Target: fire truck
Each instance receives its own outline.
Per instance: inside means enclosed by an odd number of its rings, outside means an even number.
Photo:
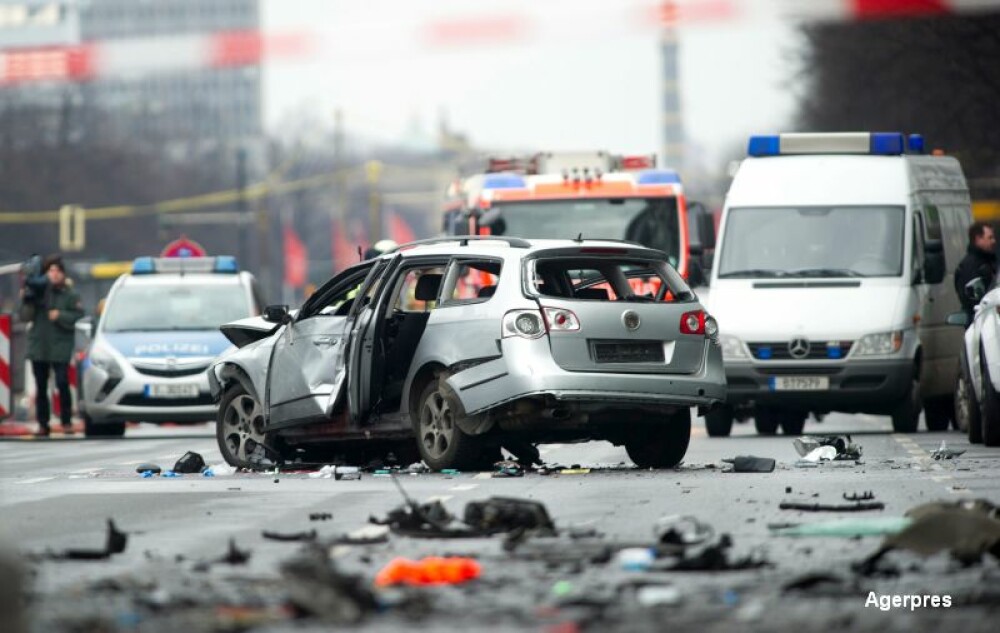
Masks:
[[[543,152],[527,157],[489,158],[486,171],[451,184],[445,201],[443,233],[451,235],[505,235],[529,238],[610,239],[633,241],[666,253],[672,265],[695,285],[703,278],[700,255],[714,247],[715,226],[713,217],[699,204],[686,202],[680,178],[675,170],[656,167],[656,155],[617,155],[602,151],[588,152]]]

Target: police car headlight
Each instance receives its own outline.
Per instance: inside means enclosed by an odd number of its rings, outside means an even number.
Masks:
[[[898,352],[902,347],[903,341],[903,332],[898,330],[897,331],[869,334],[862,337],[857,343],[854,348],[854,355],[859,356],[865,356],[888,355]]]
[[[735,336],[724,334],[720,334],[719,339],[724,360],[743,360],[749,358],[745,346],[741,340]]]
[[[123,375],[120,364],[110,351],[102,347],[98,346],[93,348],[89,355],[89,360],[90,364],[103,370],[111,377],[121,378]]]

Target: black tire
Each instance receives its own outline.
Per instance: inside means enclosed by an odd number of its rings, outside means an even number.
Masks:
[[[220,452],[227,463],[238,468],[257,470],[277,465],[273,462],[274,455],[267,450],[263,408],[255,394],[250,393],[242,384],[237,382],[226,391],[221,400],[217,415],[216,434]]]
[[[754,414],[754,425],[759,435],[770,436],[776,435],[780,420],[779,414],[776,410],[764,408],[758,408]]]
[[[662,424],[637,426],[630,434],[625,443],[626,450],[630,458],[639,468],[672,468],[681,463],[689,445],[691,432],[691,412],[685,409],[664,417]]]
[[[731,433],[734,420],[734,414],[731,407],[721,406],[705,414],[705,423],[708,436],[713,437],[728,437]]]
[[[920,394],[919,374],[914,372],[909,389],[904,397],[896,404],[891,413],[894,432],[901,433],[914,433],[918,430],[919,419],[922,407],[922,400]]]
[[[459,428],[458,422],[465,414],[460,402],[446,385],[444,381],[439,379],[429,383],[420,396],[417,415],[417,444],[424,463],[433,470],[438,471],[443,469],[476,470],[481,464],[483,453],[483,442],[477,437],[468,435]]]
[[[125,435],[126,426],[126,422],[98,422],[89,416],[83,415],[84,427],[84,435],[87,437],[121,437]]]
[[[955,409],[955,404],[953,396],[943,396],[928,399],[923,402],[925,424],[928,431],[940,432],[941,431],[947,431],[952,421]]]
[[[792,435],[797,436],[802,434],[808,415],[797,411],[787,411],[780,417],[780,426],[784,435]]]
[[[985,354],[981,352],[981,361],[983,388],[983,396],[981,404],[981,438],[984,445],[990,447],[1000,446],[1000,395],[994,389],[985,358]]]
[[[982,436],[981,413],[977,395],[971,377],[971,368],[964,344],[960,356],[960,372],[955,401],[956,406],[955,417],[956,421],[960,427],[964,425],[964,430],[968,435],[969,442],[973,444],[982,444]]]

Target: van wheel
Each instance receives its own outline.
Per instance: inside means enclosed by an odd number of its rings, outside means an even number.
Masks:
[[[771,436],[776,434],[780,422],[777,410],[766,408],[758,408],[754,414],[754,421],[755,427],[759,435]]]
[[[84,435],[87,437],[121,437],[125,434],[126,426],[126,422],[98,422],[89,416],[83,415],[84,429]]]
[[[913,433],[917,431],[922,405],[922,400],[920,396],[920,390],[919,375],[914,371],[908,393],[896,404],[891,413],[893,429],[898,433]]]
[[[734,415],[733,410],[729,407],[721,406],[705,414],[705,423],[707,432],[710,437],[725,437],[730,436],[734,420]]]
[[[672,468],[681,463],[689,445],[691,430],[691,413],[687,408],[665,417],[661,424],[636,426],[626,439],[625,448],[631,460],[640,468]]]
[[[1000,395],[994,389],[985,359],[985,354],[981,352],[981,359],[983,390],[983,396],[981,404],[981,438],[984,445],[990,447],[1000,446]]]
[[[422,393],[419,401],[417,435],[418,446],[423,461],[433,470],[451,469],[468,470],[476,469],[482,456],[482,442],[462,431],[458,423],[465,415],[460,402],[442,380],[430,382]]]
[[[943,396],[925,400],[923,404],[924,409],[925,423],[928,431],[947,431],[951,422],[955,406],[952,396]]]
[[[221,455],[227,463],[238,468],[259,470],[267,466],[273,466],[265,441],[263,408],[255,396],[247,391],[243,384],[237,383],[226,391],[221,400],[217,416],[216,433]]]
[[[973,444],[982,444],[982,427],[980,406],[977,400],[973,384],[967,375],[963,373],[959,382],[959,391],[956,395],[956,417],[961,424],[965,424],[969,442]]]
[[[783,435],[801,435],[803,431],[806,422],[807,414],[794,411],[786,411],[781,417],[780,424]]]

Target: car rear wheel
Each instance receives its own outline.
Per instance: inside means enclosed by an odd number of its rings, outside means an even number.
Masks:
[[[463,421],[465,414],[460,402],[442,380],[432,381],[424,390],[419,400],[417,440],[421,456],[426,465],[433,470],[452,469],[467,470],[476,469],[480,464],[483,453],[483,443],[477,438],[463,432],[458,424]]]
[[[984,445],[991,447],[1000,446],[1000,396],[994,388],[988,369],[984,353],[981,353],[981,359],[983,390],[983,396],[981,404],[981,438]]]
[[[269,458],[265,440],[263,408],[255,396],[247,391],[242,384],[237,383],[226,391],[220,403],[216,431],[221,454],[227,463],[238,468],[259,469],[274,465]]]
[[[84,426],[84,434],[88,437],[122,437],[126,429],[126,422],[99,422],[87,415],[83,416]]]
[[[924,408],[925,423],[928,431],[947,431],[951,422],[955,408],[955,404],[951,396],[943,396],[925,400],[923,404]]]
[[[919,375],[914,372],[908,392],[896,405],[891,412],[893,430],[898,433],[913,433],[917,431],[922,405],[922,400],[920,396],[920,390]]]
[[[625,443],[626,451],[634,463],[641,468],[672,468],[681,463],[689,445],[691,430],[691,415],[690,410],[684,409],[666,416],[661,424],[639,426],[634,429]]]
[[[730,407],[722,406],[708,412],[705,416],[705,423],[707,432],[710,437],[725,437],[730,436],[734,420],[734,413]]]
[[[766,408],[758,408],[754,414],[754,423],[758,434],[770,436],[776,434],[780,421],[779,413],[775,410]]]

